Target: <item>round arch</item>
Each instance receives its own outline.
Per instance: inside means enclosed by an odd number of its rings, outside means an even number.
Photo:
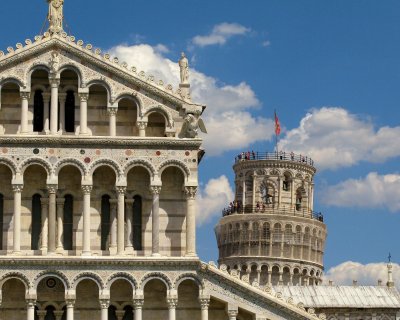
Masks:
[[[20,170],[19,170],[21,173],[23,175],[25,171],[29,166],[33,165],[37,165],[41,166],[45,170],[47,174],[47,178],[49,178],[52,174],[53,173],[52,168],[50,163],[49,163],[45,160],[41,158],[31,158],[24,160],[20,165]]]
[[[174,124],[173,119],[171,114],[164,106],[160,105],[153,105],[146,109],[144,116],[147,117],[152,113],[157,112],[161,114],[162,114],[166,121],[169,128],[172,128]]]
[[[152,164],[148,161],[143,159],[135,159],[130,161],[124,166],[123,171],[126,176],[132,168],[137,167],[137,166],[142,167],[147,170],[150,175],[151,179],[152,177],[153,179],[156,173],[156,170]]]
[[[4,165],[8,167],[12,173],[13,178],[14,177],[18,171],[16,164],[10,160],[6,158],[1,158],[0,156],[0,165]]]
[[[123,272],[120,272],[112,274],[106,281],[106,286],[104,286],[108,289],[111,289],[112,284],[116,281],[119,280],[123,280],[127,281],[132,287],[134,293],[137,288],[138,288],[138,284],[136,280],[131,274]]]
[[[78,169],[80,172],[82,176],[86,176],[88,172],[87,169],[84,164],[80,161],[76,159],[72,158],[64,158],[56,163],[54,166],[54,171],[56,176],[58,176],[62,168],[68,166],[72,166]]]
[[[193,282],[198,285],[200,291],[205,289],[205,284],[201,280],[196,274],[188,273],[184,273],[177,277],[174,282],[173,287],[174,288],[177,290],[178,290],[180,284],[185,281],[188,280],[192,281]]]
[[[190,175],[190,171],[188,167],[182,162],[178,160],[166,160],[159,165],[158,170],[158,175],[161,177],[164,170],[169,167],[176,167],[180,169],[184,175],[186,181],[188,179]]]
[[[92,85],[98,85],[103,87],[106,89],[107,93],[107,102],[110,103],[111,101],[112,93],[111,86],[106,80],[98,79],[94,79],[90,81],[86,85],[89,90]],[[90,95],[90,92],[89,93]]]
[[[138,96],[136,92],[132,91],[133,92],[125,92],[121,93],[115,98],[114,102],[117,104],[118,104],[124,99],[126,99],[132,101],[137,105],[138,111],[138,119],[140,115],[141,118],[143,114],[143,103],[139,96]]]
[[[1,88],[1,87],[8,83],[12,83],[17,85],[21,89],[25,87],[25,86],[22,80],[21,80],[16,77],[8,77],[0,81],[0,90]]]
[[[99,275],[95,273],[89,272],[84,272],[86,273],[81,273],[76,276],[73,280],[70,288],[76,290],[77,287],[80,282],[84,280],[90,280],[94,281],[97,285],[99,289],[99,291],[102,291],[104,287],[104,285],[103,281]]]
[[[3,276],[0,280],[0,291],[1,291],[4,284],[6,282],[11,279],[16,279],[20,281],[24,284],[26,290],[29,290],[31,286],[29,279],[23,273],[17,272],[10,272],[3,275]]]
[[[72,71],[76,73],[78,77],[78,87],[81,87],[82,81],[83,81],[82,72],[79,67],[75,65],[70,63],[66,63],[66,64],[60,66],[59,71],[58,69],[57,76],[60,77],[61,77],[62,72],[67,71]]]
[[[139,288],[143,290],[144,290],[145,285],[150,281],[153,280],[159,280],[165,284],[167,290],[171,290],[173,286],[172,287],[172,282],[169,278],[168,276],[163,273],[155,272],[150,272],[152,273],[145,274],[142,279],[141,279]]]
[[[30,67],[27,71],[25,75],[26,79],[27,87],[30,88],[31,86],[31,81],[32,75],[35,71],[40,70],[42,70],[50,74],[50,69],[47,65],[43,64],[37,64],[39,65],[34,65]]]
[[[116,176],[116,180],[118,181],[119,177],[123,175],[123,172],[118,164],[114,161],[110,159],[97,159],[99,160],[95,160],[90,166],[88,170],[88,174],[91,176],[93,175],[94,171],[98,168],[102,166],[107,166],[111,168],[115,172]]]
[[[70,288],[70,284],[68,278],[62,272],[55,270],[50,270],[52,271],[45,270],[37,275],[34,279],[33,282],[33,287],[36,291],[38,284],[44,279],[50,277],[56,278],[62,282],[64,286],[65,290],[71,289]]]

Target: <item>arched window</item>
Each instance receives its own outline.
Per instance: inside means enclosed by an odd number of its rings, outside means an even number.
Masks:
[[[46,307],[46,313],[45,320],[56,320],[56,318],[54,312],[57,309],[53,306],[50,306]]]
[[[41,227],[42,223],[41,214],[42,209],[41,206],[41,195],[38,194],[34,194],[32,198],[32,210],[31,214],[32,218],[31,239],[31,250],[39,250],[40,237],[41,231]]]
[[[125,306],[124,309],[125,313],[124,314],[123,320],[132,320],[134,319],[134,315],[132,306]]]
[[[298,189],[296,193],[296,210],[299,211],[301,210],[302,204],[302,194],[301,189]]]
[[[65,199],[64,205],[63,226],[63,241],[64,249],[67,250],[72,250],[73,248],[73,196],[71,195],[67,195],[63,198]]]
[[[262,185],[260,189],[262,201],[267,204],[272,204],[273,202],[273,189],[267,185]]]
[[[110,305],[108,309],[108,320],[116,320],[118,319],[116,315],[117,308],[115,306],[111,305]]]
[[[65,131],[68,132],[75,132],[75,96],[73,90],[68,90],[67,93],[65,105]]]
[[[283,191],[290,191],[291,178],[289,174],[289,173],[286,172],[284,175],[283,184]]]
[[[142,250],[142,199],[139,195],[134,197],[133,210],[133,226],[132,231],[133,229],[133,246],[135,250]]]
[[[110,196],[106,195],[102,195],[101,206],[101,250],[107,250],[108,236],[109,238],[110,228]]]
[[[3,233],[4,215],[4,197],[1,193],[0,195],[0,250],[4,249],[3,248],[3,237],[4,231]]]
[[[42,132],[44,127],[43,119],[44,115],[44,104],[42,92],[41,90],[36,90],[34,96],[34,104],[33,127],[33,131],[36,132]]]

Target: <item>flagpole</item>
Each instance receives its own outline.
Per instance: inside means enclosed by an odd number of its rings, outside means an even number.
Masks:
[[[275,129],[275,142],[276,146],[275,147],[277,156],[278,154],[278,134],[276,128]],[[276,109],[274,109],[274,113],[275,127],[276,125],[276,121],[277,117],[276,113]]]

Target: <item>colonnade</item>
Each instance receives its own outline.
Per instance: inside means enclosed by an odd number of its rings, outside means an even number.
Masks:
[[[42,210],[41,243],[41,250],[43,254],[50,254],[62,251],[63,247],[61,236],[63,232],[63,209],[64,199],[57,197],[57,185],[47,185],[48,195],[48,199],[41,199]],[[117,195],[117,199],[110,201],[111,208],[110,249],[116,248],[116,250],[110,250],[110,254],[124,255],[126,248],[131,249],[133,245],[133,230],[131,229],[133,217],[132,218],[133,210],[129,210],[130,214],[127,216],[128,226],[128,240],[125,234],[125,202],[130,209],[133,204],[133,200],[129,200],[125,201],[126,190],[126,186],[116,186]],[[185,188],[186,198],[186,256],[196,256],[196,246],[195,242],[196,234],[195,216],[196,212],[195,199],[197,187],[190,186]],[[91,247],[91,233],[90,229],[91,225],[91,194],[93,186],[85,183],[81,188],[83,196],[83,231],[82,256],[90,256],[92,252]],[[159,235],[160,229],[159,214],[161,185],[152,185],[150,189],[152,196],[152,209],[151,213],[152,221],[152,256],[160,256],[160,244]],[[14,196],[13,237],[13,253],[17,254],[21,253],[21,196],[23,188],[23,184],[12,184],[12,188]]]
[[[132,302],[133,306],[134,314],[134,320],[143,320],[143,312],[144,298],[134,298]],[[201,308],[201,320],[209,320],[209,313],[210,297],[200,297],[199,301]],[[167,297],[168,311],[168,320],[176,320],[176,310],[178,303],[178,298]],[[109,320],[108,313],[110,305],[110,299],[100,299],[99,302],[101,313],[101,320]],[[66,320],[74,320],[75,304],[75,299],[68,299],[65,301],[66,307]],[[36,299],[26,299],[27,311],[27,320],[35,320],[35,315]],[[237,310],[228,310],[228,320],[235,320],[238,313]],[[38,314],[40,320],[44,320],[46,313],[42,311],[39,311]],[[60,320],[64,313],[59,312],[58,316]]]

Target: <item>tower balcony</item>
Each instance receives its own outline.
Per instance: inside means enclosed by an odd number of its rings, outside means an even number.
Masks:
[[[282,151],[278,152],[263,152],[245,151],[247,152],[242,152],[235,157],[235,164],[245,161],[273,160],[278,161],[289,161],[296,162],[308,165],[314,167],[314,161],[310,157],[304,156],[300,154],[296,154],[292,152],[286,152]]]

